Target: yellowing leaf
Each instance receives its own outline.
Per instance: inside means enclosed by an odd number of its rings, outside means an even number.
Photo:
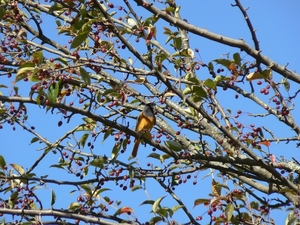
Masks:
[[[133,213],[133,212],[132,208],[128,207],[123,207],[119,209],[115,212],[114,216],[115,216],[125,213]]]
[[[128,18],[127,21],[130,26],[134,26],[138,24],[137,23],[134,19],[130,18]]]
[[[176,95],[172,92],[166,92],[163,96],[164,98],[168,97],[172,97]]]
[[[249,81],[260,79],[266,78],[264,76],[264,75],[258,72],[253,72],[251,73],[246,76],[246,80]]]
[[[192,58],[194,58],[194,51],[193,50],[189,48],[188,51],[188,55]]]
[[[135,82],[136,83],[141,84],[148,83],[147,79],[145,78],[147,77],[140,77],[136,79]]]
[[[271,79],[272,77],[272,72],[269,68],[268,70],[265,70],[261,73],[257,72],[253,72],[249,74],[246,76],[246,80],[249,81],[260,79]]]
[[[58,95],[56,102],[58,103],[62,102],[61,101],[64,97],[69,91],[67,89],[63,89],[63,91],[62,89]]]
[[[133,61],[131,57],[129,57],[128,60],[131,66],[132,64],[133,66]]]

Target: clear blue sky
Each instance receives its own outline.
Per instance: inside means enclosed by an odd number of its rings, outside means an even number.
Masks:
[[[299,61],[300,57],[300,1],[241,1],[245,7],[250,7],[248,13],[255,29],[257,29],[257,34],[263,54],[283,65],[289,63],[288,69],[300,71]],[[239,9],[230,5],[233,1],[222,0],[222,1],[210,0],[194,1],[178,0],[176,4],[181,5],[181,16],[186,19],[192,24],[216,33],[230,37],[243,39],[253,46],[250,33]],[[0,137],[1,143],[0,152],[5,158],[7,163],[16,163],[28,169],[42,152],[35,150],[39,148],[38,144],[29,145],[32,136],[18,127],[14,132],[9,125],[4,125],[5,129],[0,130]],[[146,221],[149,217],[151,208],[147,206],[136,207],[146,200],[148,194],[154,200],[167,194],[160,189],[152,182],[147,182],[146,186],[148,193],[142,191],[132,192],[128,190],[124,192],[113,184],[110,186],[115,190],[114,194],[107,192],[109,196],[115,195],[113,200],[122,200],[122,206],[128,205],[134,208],[141,221]],[[29,107],[29,123],[36,127],[36,131],[40,132],[45,137],[53,142],[80,121],[79,115],[73,118],[70,124],[58,128],[57,123],[60,119],[60,115],[52,115],[49,111],[46,115],[43,110],[38,110],[34,107]],[[193,208],[193,200],[199,198],[207,198],[210,191],[211,178],[201,179],[206,173],[201,172],[198,176],[198,183],[202,184],[194,187],[191,179],[188,184],[177,187],[176,192],[194,215],[201,215],[206,211],[201,207]],[[201,60],[206,63],[219,57],[223,54],[239,52],[239,50],[218,44],[190,34],[191,49],[197,48],[200,50]],[[49,174],[49,178],[62,179],[68,179],[65,173],[49,167],[49,165],[54,164],[58,161],[59,155],[49,154],[46,158],[46,162],[35,171],[38,176]],[[221,97],[220,101],[233,111],[243,107],[243,111],[254,112],[261,112],[261,109],[255,108],[250,104],[246,105],[240,99],[234,102],[233,98]],[[294,144],[288,146],[282,145],[272,145],[271,150],[276,156],[283,155],[289,159],[292,155],[298,159],[300,155]],[[58,201],[54,208],[66,207],[69,197],[70,188],[61,186],[57,193]],[[114,143],[113,139],[108,139],[105,143],[101,143],[102,138],[98,138],[99,144],[94,148],[96,153],[110,155],[111,147]],[[279,137],[291,132],[285,128],[279,131],[278,122],[275,126],[270,118],[270,122],[261,119],[261,124],[276,130]],[[40,189],[41,198],[46,200],[45,208],[49,207],[50,201],[50,189]],[[283,224],[287,213],[274,211],[273,215],[277,224]],[[152,160],[144,158],[150,152],[140,151],[139,158],[142,167],[146,169],[146,162]],[[162,27],[157,27],[158,41],[165,43],[166,37],[161,35]],[[170,206],[176,205],[169,195],[161,204]],[[179,213],[173,218],[181,223],[188,220]],[[55,35],[56,30],[48,29],[48,33],[52,35],[49,37],[58,40],[59,36]],[[51,21],[44,20],[45,26],[51,27]],[[207,77],[207,71],[203,69],[199,74]],[[120,158],[126,161],[129,154],[128,150],[125,155]],[[7,83],[5,78],[1,76],[0,83]],[[70,197],[75,202],[78,192]],[[296,105],[294,114],[299,113],[299,106]],[[245,116],[244,120],[250,123],[250,119]],[[140,43],[139,48],[144,48],[144,44]],[[17,84],[22,88],[22,82]],[[240,56],[247,56],[242,52]]]

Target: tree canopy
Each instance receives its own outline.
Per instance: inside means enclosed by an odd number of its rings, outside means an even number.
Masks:
[[[13,157],[7,160],[13,150],[5,145],[0,154],[0,212],[3,223],[54,224],[82,224],[86,223],[110,225],[118,224],[278,224],[276,212],[280,210],[288,212],[285,217],[286,224],[299,224],[299,187],[300,161],[289,152],[298,152],[300,133],[297,104],[300,80],[299,74],[287,64],[281,64],[264,53],[248,9],[240,0],[225,1],[233,10],[241,15],[236,21],[240,20],[248,33],[248,38],[234,37],[199,26],[196,14],[193,21],[186,20],[182,10],[192,6],[185,2],[170,0],[144,1],[50,0],[38,1],[18,0],[0,0],[0,137],[3,142],[15,142],[22,146]],[[139,115],[150,102],[156,119],[153,129],[136,127]],[[218,57],[207,59],[202,50],[201,39],[222,47],[212,49]],[[141,141],[137,157],[132,157],[131,152],[136,138]],[[235,29],[233,24],[225,24],[228,30]],[[22,162],[22,157],[30,157]]]

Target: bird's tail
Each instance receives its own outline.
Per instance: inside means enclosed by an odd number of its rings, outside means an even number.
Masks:
[[[136,139],[134,145],[133,149],[131,154],[134,159],[137,155],[138,150],[140,142],[140,139]]]

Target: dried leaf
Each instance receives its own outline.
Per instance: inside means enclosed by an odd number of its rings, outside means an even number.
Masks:
[[[213,179],[212,182],[212,192],[213,196],[218,197],[221,195],[221,190],[222,188],[220,184]]]
[[[270,147],[270,141],[262,141],[257,143],[259,144],[266,145],[264,146]]]

